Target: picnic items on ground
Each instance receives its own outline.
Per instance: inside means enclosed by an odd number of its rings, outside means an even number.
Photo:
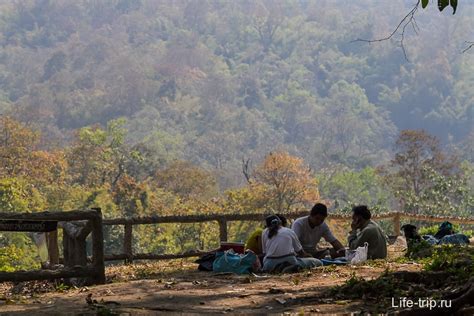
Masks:
[[[369,245],[366,241],[363,246],[359,247],[358,247],[354,250],[346,250],[346,261],[352,264],[358,264],[367,261],[368,247]]]
[[[198,270],[203,271],[213,271],[213,263],[216,258],[216,253],[214,252],[209,253],[205,254],[194,262],[199,264],[198,269]]]
[[[251,251],[246,252],[245,254],[241,254],[237,253],[232,249],[224,251],[220,251],[216,253],[216,258],[213,263],[213,272],[230,272],[238,274],[250,274],[253,270],[256,261],[258,261],[256,254]]]
[[[444,236],[439,240],[438,244],[449,244],[466,245],[470,243],[470,242],[469,238],[466,235],[458,233],[457,234],[453,234]]]
[[[402,228],[404,232],[405,237],[407,241],[416,242],[420,242],[422,239],[431,245],[454,244],[461,245],[465,244],[469,244],[469,239],[466,235],[459,233],[455,233],[452,223],[446,221],[441,223],[435,235],[424,235],[420,237],[417,231],[417,227],[413,225],[409,224],[403,225]]]
[[[245,252],[245,244],[240,242],[227,242],[221,241],[219,251],[226,251],[232,249],[234,250],[234,252],[242,254]]]
[[[323,264],[323,266],[332,265],[347,265],[348,263],[347,259],[345,257],[341,257],[339,258],[331,259],[327,258],[321,259],[320,260]]]

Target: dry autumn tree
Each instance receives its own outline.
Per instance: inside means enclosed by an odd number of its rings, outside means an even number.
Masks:
[[[252,173],[249,169],[249,160],[243,160],[243,172],[248,181],[250,186],[257,187],[263,191],[263,197],[266,201],[265,204],[275,212],[287,212],[294,208],[314,203],[320,199],[316,178],[314,176],[311,169],[307,165],[302,158],[293,156],[286,152],[272,152],[267,155],[262,163],[256,167]]]

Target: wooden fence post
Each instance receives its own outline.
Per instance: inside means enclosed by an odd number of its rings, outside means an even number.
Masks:
[[[220,232],[220,241],[222,241],[226,242],[228,237],[227,225],[227,221],[224,219],[222,218],[218,220]]]
[[[65,222],[63,225],[63,245],[64,261],[64,265],[68,267],[72,267],[77,265],[81,265],[83,266],[87,265],[86,238],[90,232],[92,228],[91,220],[84,221]]]
[[[104,238],[103,233],[102,214],[100,208],[94,208],[97,214],[95,218],[91,220],[92,222],[92,255],[93,259],[92,264],[94,268],[95,272],[94,280],[96,284],[105,284],[105,273],[104,250]]]
[[[400,236],[400,221],[401,217],[400,212],[398,212],[393,216],[394,228],[394,233],[396,236]]]
[[[129,223],[124,225],[124,238],[123,249],[124,253],[127,257],[127,259],[125,259],[125,263],[132,263],[133,261],[132,245],[133,231],[133,225]]]
[[[59,255],[58,236],[58,232],[56,229],[55,231],[49,232],[46,233],[46,240],[48,251],[49,262],[50,266],[53,266],[59,264]]]

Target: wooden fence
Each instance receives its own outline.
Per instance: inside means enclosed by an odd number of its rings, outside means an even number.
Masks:
[[[148,259],[158,260],[182,258],[199,256],[207,252],[193,251],[181,254],[161,254],[145,253],[133,254],[133,226],[137,225],[173,223],[184,223],[217,222],[219,226],[220,238],[221,241],[227,241],[228,237],[228,222],[237,221],[262,221],[264,215],[254,213],[252,214],[229,214],[219,215],[215,214],[205,215],[160,216],[107,219],[103,220],[103,225],[124,225],[123,253],[117,254],[107,254],[103,257],[108,261],[115,260],[124,260],[131,263],[133,260]],[[474,218],[444,217],[406,214],[399,212],[391,212],[389,213],[374,215],[372,219],[391,219],[393,222],[395,235],[400,235],[400,225],[402,217],[412,220],[434,222],[439,222],[448,221],[455,223],[474,225]],[[338,221],[351,221],[351,215],[345,215],[336,214],[329,215],[328,219]],[[303,212],[284,214],[287,218],[292,219],[307,215],[307,211]]]
[[[65,268],[54,270],[40,270],[28,271],[6,272],[0,272],[0,282],[7,281],[13,281],[17,282],[21,281],[79,277],[84,277],[89,279],[91,283],[100,284],[105,283],[104,248],[102,214],[100,209],[77,211],[57,212],[19,213],[0,213],[0,219],[5,221],[9,220],[23,222],[21,221],[29,222],[54,221],[63,223],[80,221],[85,223],[84,229],[76,230],[78,233],[70,233],[67,228],[63,227],[63,242],[65,242],[64,253]],[[85,239],[90,232],[92,232],[92,264],[87,264],[85,244]],[[77,241],[83,241],[82,265],[76,265],[74,259],[78,257],[77,247],[73,247],[77,244]],[[52,247],[48,247],[50,252],[57,254],[57,235],[57,231],[55,231],[54,238],[56,239]]]
[[[63,242],[64,256],[63,261],[66,268],[55,270],[22,271],[14,272],[0,272],[0,282],[7,281],[20,281],[78,277],[88,278],[93,283],[105,283],[105,274],[104,261],[123,260],[130,263],[134,260],[147,259],[157,260],[192,257],[198,256],[207,252],[193,251],[182,254],[175,254],[133,253],[133,225],[176,223],[189,223],[218,222],[220,241],[228,241],[228,223],[235,221],[262,221],[264,214],[221,214],[170,216],[160,216],[110,219],[103,220],[100,208],[91,210],[59,212],[21,213],[0,213],[0,218],[4,224],[4,229],[10,230],[10,225],[22,225],[23,229],[29,229],[41,222],[59,222],[58,226],[63,228]],[[474,225],[474,218],[442,217],[406,214],[398,212],[373,215],[375,220],[388,219],[393,221],[394,234],[399,236],[401,219],[435,222],[449,221],[466,225]],[[104,246],[103,225],[124,225],[123,253],[104,255]],[[57,230],[50,232],[48,249],[50,253],[50,261],[52,253],[59,260],[57,248]],[[86,253],[86,238],[92,231],[92,260],[90,265]],[[343,215],[335,214],[329,216],[329,220],[350,222],[351,215]],[[288,219],[294,219],[306,215],[307,212],[284,214]],[[10,224],[18,220],[18,224]],[[49,231],[54,228],[41,231]]]

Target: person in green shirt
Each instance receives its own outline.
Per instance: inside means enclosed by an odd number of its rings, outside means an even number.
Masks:
[[[351,226],[352,230],[349,235],[348,240],[349,248],[354,251],[358,247],[363,247],[366,241],[368,244],[368,250],[367,259],[383,259],[387,257],[387,242],[386,237],[379,225],[371,220],[371,211],[364,205],[354,206],[352,210],[353,213]]]

